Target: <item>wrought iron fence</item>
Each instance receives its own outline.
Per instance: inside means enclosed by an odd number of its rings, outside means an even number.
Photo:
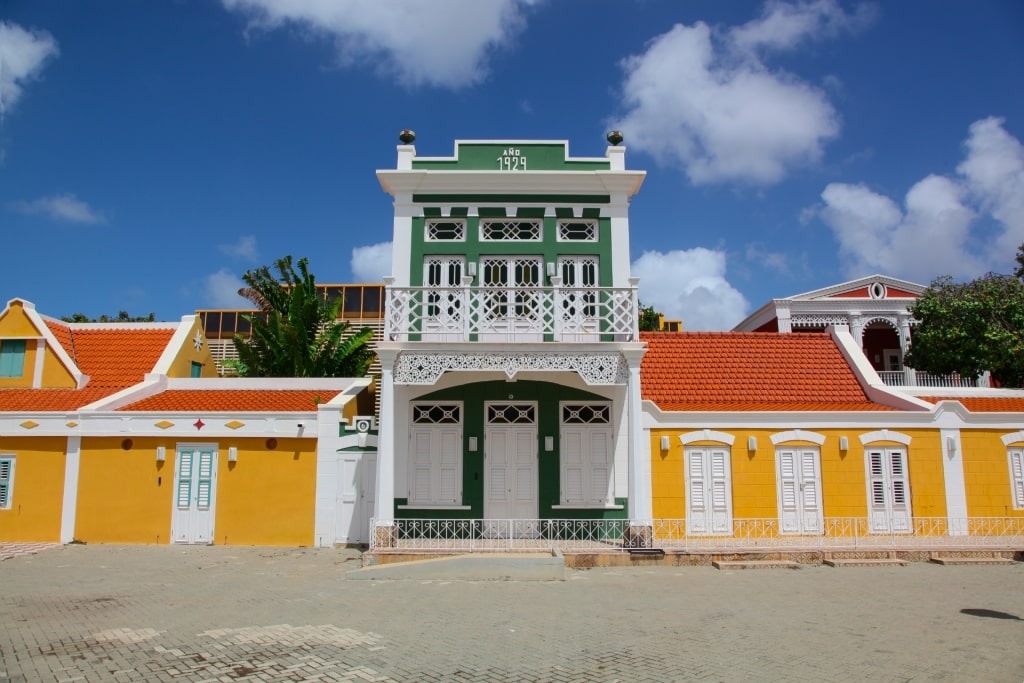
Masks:
[[[591,551],[625,551],[650,548],[691,552],[844,551],[958,549],[987,549],[1024,550],[1024,517],[974,518],[914,518],[905,531],[898,531],[899,525],[891,525],[888,531],[873,529],[867,518],[848,517],[819,519],[818,532],[784,533],[777,519],[733,519],[730,534],[695,533],[688,529],[684,519],[657,519],[652,521],[564,519],[400,519],[388,524],[371,521],[371,550],[438,551],[456,551],[461,552],[547,550],[557,549],[568,552]]]

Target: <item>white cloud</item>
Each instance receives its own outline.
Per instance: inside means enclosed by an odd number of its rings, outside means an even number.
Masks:
[[[6,111],[10,111],[21,97],[24,84],[37,77],[48,59],[59,54],[56,40],[46,31],[30,31],[10,22],[0,22],[0,118]]]
[[[334,39],[342,65],[368,64],[410,86],[431,85],[456,88],[483,81],[487,72],[487,59],[494,50],[506,46],[525,23],[524,8],[536,0],[448,0],[439,3],[420,0],[232,0],[222,0],[225,7],[248,16],[250,28],[272,30],[289,24]]]
[[[381,282],[384,276],[391,275],[392,265],[392,242],[386,242],[368,246],[353,248],[350,265],[355,281],[362,283],[374,283]]]
[[[989,118],[972,123],[965,145],[966,155],[955,178],[932,174],[914,184],[904,198],[902,207],[890,198],[860,184],[829,183],[821,195],[824,204],[812,209],[831,229],[840,246],[840,255],[846,276],[857,277],[879,272],[925,283],[944,273],[965,280],[990,271],[1009,272],[1012,255],[1024,240],[1024,146],[1004,129],[1002,119]]]
[[[238,294],[238,290],[246,286],[243,280],[226,269],[221,270],[206,277],[204,284],[205,295],[211,308],[234,308],[249,309],[253,308],[253,304]]]
[[[20,213],[34,215],[43,215],[55,220],[78,223],[96,224],[106,222],[106,218],[101,214],[95,211],[86,203],[79,200],[72,194],[62,194],[29,201],[17,201],[9,204],[9,208]]]
[[[628,145],[651,154],[661,164],[681,167],[695,185],[733,180],[763,185],[779,182],[792,167],[811,164],[822,158],[824,144],[839,134],[840,119],[823,90],[788,73],[770,70],[758,54],[758,48],[795,49],[805,40],[823,38],[867,23],[869,11],[848,15],[833,1],[821,0],[811,3],[770,3],[763,17],[727,31],[717,31],[702,22],[689,26],[679,24],[650,42],[645,53],[624,59],[623,104],[627,114],[611,121],[611,127],[622,130]]]
[[[255,237],[251,235],[247,235],[239,238],[237,242],[233,244],[228,244],[218,245],[218,250],[229,256],[240,260],[251,261],[255,260],[258,256]]]
[[[750,307],[743,295],[725,280],[726,264],[726,253],[703,248],[665,252],[647,251],[631,264],[631,275],[640,278],[639,297],[645,306],[651,306],[670,319],[683,319],[683,330],[729,330],[745,317]]]
[[[793,267],[790,256],[783,252],[775,252],[768,250],[764,244],[758,243],[751,243],[747,245],[745,255],[746,260],[782,274],[787,274],[792,272]]]

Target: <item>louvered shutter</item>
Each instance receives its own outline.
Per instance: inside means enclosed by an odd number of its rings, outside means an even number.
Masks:
[[[799,486],[796,467],[797,453],[792,450],[783,450],[778,453],[779,471],[779,498],[781,531],[788,533],[796,533],[801,531],[798,490]]]
[[[563,429],[560,437],[561,457],[562,463],[561,494],[562,504],[579,504],[584,502],[583,483],[584,479],[583,446],[583,431],[578,429]]]
[[[192,494],[193,472],[193,461],[194,455],[192,450],[180,450],[177,455],[178,485],[176,500],[177,507],[182,508],[189,508]]]
[[[5,509],[11,507],[12,489],[14,462],[12,458],[0,459],[0,509]]]
[[[431,472],[432,468],[431,443],[434,429],[417,429],[412,431],[411,437],[412,445],[410,456],[411,463],[410,490],[410,503],[427,503],[432,502]]]
[[[724,534],[731,533],[731,519],[730,508],[731,496],[728,465],[728,454],[722,450],[714,450],[710,452],[711,476],[712,530],[716,533]]]
[[[445,429],[439,431],[439,451],[436,456],[437,468],[438,489],[437,501],[442,504],[454,504],[459,501],[461,484],[459,480],[459,462],[461,455],[461,433],[457,430]]]
[[[210,507],[213,482],[212,483],[214,452],[208,451],[199,451],[199,468],[197,480],[197,508],[204,510]]]
[[[611,503],[612,487],[613,461],[610,445],[610,434],[608,430],[602,429],[591,429],[589,442],[591,446],[589,456],[590,464],[590,483],[588,501],[593,504],[606,504]]]
[[[1024,507],[1024,449],[1015,449],[1009,451],[1011,478],[1011,485],[1013,493],[1014,507],[1019,509]]]

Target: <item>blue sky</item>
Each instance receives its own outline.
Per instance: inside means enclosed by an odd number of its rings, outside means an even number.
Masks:
[[[566,139],[574,156],[603,156],[607,130],[622,129],[628,167],[649,172],[631,208],[631,257],[642,300],[683,321],[686,329],[729,329],[764,302],[878,272],[926,284],[941,274],[965,280],[992,270],[1010,273],[1017,245],[1024,243],[1024,6],[1017,0],[905,0],[887,3],[636,0],[149,0],[0,0],[0,234],[5,245],[0,297],[29,299],[46,315],[150,313],[165,321],[208,307],[248,307],[237,295],[241,273],[287,255],[307,256],[319,283],[377,281],[388,273],[392,208],[373,172],[394,166],[398,131],[413,128],[419,156],[451,156],[456,139]]]

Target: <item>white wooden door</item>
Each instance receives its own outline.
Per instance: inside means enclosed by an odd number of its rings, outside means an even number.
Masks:
[[[687,448],[685,452],[685,469],[687,500],[687,533],[695,535],[732,535],[731,458],[727,448]]]
[[[484,514],[487,519],[523,519],[536,520],[538,513],[537,431],[535,427],[492,426],[487,428],[485,435],[485,483]]]
[[[594,256],[561,256],[558,260],[559,271],[562,278],[560,302],[560,310],[556,312],[560,317],[561,341],[599,341],[600,321],[596,289],[599,283],[598,276],[598,258]]]
[[[376,453],[353,453],[341,453],[338,462],[338,475],[339,489],[337,503],[338,520],[335,543],[346,544],[361,544],[369,542],[369,521],[373,514],[375,495]]]
[[[870,525],[872,533],[908,533],[912,530],[911,523],[911,506],[906,451],[902,449],[882,449],[868,449],[867,456],[869,487],[869,505]]]
[[[606,505],[612,503],[614,469],[611,428],[572,425],[563,427],[560,434],[561,462],[560,502],[564,505]]]
[[[177,450],[175,481],[175,495],[171,526],[172,542],[186,544],[212,544],[214,539],[217,463],[217,451],[215,445],[200,445],[198,446],[179,446]]]
[[[820,534],[823,530],[823,519],[820,474],[820,457],[817,449],[778,449],[777,454],[777,483],[780,526],[782,533],[799,534]]]
[[[464,256],[428,256],[424,262],[424,282],[428,289],[424,294],[423,329],[422,341],[463,341],[462,276],[464,269]]]
[[[484,292],[480,305],[478,320],[481,341],[500,341],[514,339],[521,341],[542,340],[545,327],[543,293],[540,289],[542,282],[542,256],[488,256],[480,260],[480,284]]]

